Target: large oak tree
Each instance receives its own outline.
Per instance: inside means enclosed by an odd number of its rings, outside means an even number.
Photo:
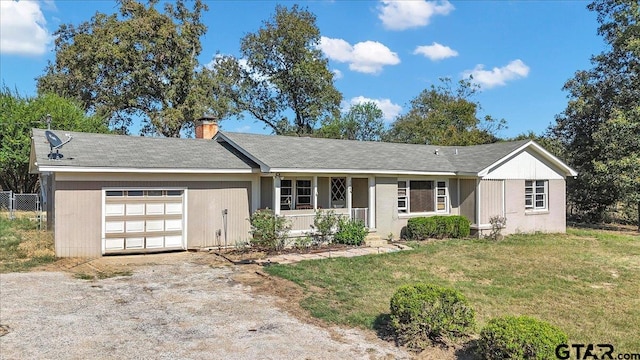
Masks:
[[[72,24],[61,25],[55,34],[55,61],[50,62],[44,75],[38,79],[38,92],[53,92],[65,97],[76,99],[87,111],[109,118],[111,127],[126,133],[134,117],[143,121],[143,134],[177,137],[193,128],[194,121],[206,113],[223,119],[230,111],[226,99],[220,97],[212,72],[198,63],[198,56],[201,51],[201,37],[207,29],[200,19],[207,6],[200,0],[195,0],[192,10],[188,8],[183,0],[165,3],[164,12],[157,9],[158,0],[150,0],[146,5],[135,0],[119,0],[119,14],[96,13],[91,19],[76,26]]]
[[[228,56],[220,56],[216,60],[212,70],[222,79],[220,83],[225,85],[225,94],[233,98],[238,109],[248,114],[262,123],[276,134],[293,134],[298,135],[311,134],[318,121],[327,117],[336,118],[339,114],[339,107],[342,96],[333,84],[333,74],[328,67],[328,61],[319,48],[320,34],[314,14],[294,4],[291,8],[278,5],[274,15],[263,23],[262,27],[256,32],[247,34],[241,41],[241,60]]]

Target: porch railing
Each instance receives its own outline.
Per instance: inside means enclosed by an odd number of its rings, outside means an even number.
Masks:
[[[315,212],[308,210],[288,210],[281,213],[291,221],[291,231],[298,232],[311,231],[315,216]],[[359,220],[364,221],[365,227],[369,228],[368,213],[368,208],[352,208],[350,215],[347,211],[343,212],[338,211],[336,214],[342,216],[350,216],[350,219]]]

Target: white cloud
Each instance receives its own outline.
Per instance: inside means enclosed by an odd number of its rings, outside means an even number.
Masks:
[[[495,67],[491,70],[484,70],[484,65],[480,64],[476,66],[473,70],[468,70],[462,73],[464,77],[472,76],[474,81],[482,86],[482,88],[488,89],[493,87],[506,85],[507,81],[515,80],[521,78],[525,78],[528,76],[530,69],[524,62],[519,59],[515,59],[505,66],[499,68]]]
[[[446,0],[442,1],[405,1],[381,0],[382,5],[379,8],[379,19],[382,20],[384,27],[391,30],[404,30],[410,28],[422,27],[428,25],[432,16],[437,15],[446,15],[455,9],[453,5]]]
[[[433,61],[436,61],[452,57],[458,56],[458,52],[454,50],[447,46],[442,45],[436,42],[431,45],[419,46],[414,50],[413,54],[421,54]]]
[[[346,112],[350,106],[364,103],[371,102],[375,103],[378,108],[383,111],[383,117],[384,121],[389,122],[393,121],[400,113],[402,109],[402,107],[396,104],[393,104],[390,99],[375,99],[367,98],[363,96],[358,96],[353,98],[347,103],[343,107]]]
[[[334,80],[338,80],[343,78],[343,75],[341,71],[337,69],[332,70],[332,71],[334,75]]]
[[[354,71],[365,73],[374,74],[380,73],[385,65],[396,65],[401,62],[397,54],[381,43],[373,41],[360,42],[352,46],[344,40],[321,37],[319,47],[328,58],[335,61],[349,63],[349,68]]]
[[[46,21],[40,7],[39,3],[34,1],[11,1],[2,0],[0,3],[0,53],[16,54],[23,55],[42,55],[46,50],[47,46],[51,43],[52,37],[46,27]]]

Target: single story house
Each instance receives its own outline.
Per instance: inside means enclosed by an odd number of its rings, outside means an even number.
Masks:
[[[470,220],[475,234],[488,230],[490,216],[505,216],[508,221],[503,233],[528,232],[564,232],[566,228],[565,205],[565,178],[578,174],[535,142],[527,140],[472,146],[436,146],[235,133],[218,130],[217,122],[204,119],[197,124],[196,139],[159,138],[53,131],[59,138],[69,134],[71,140],[61,148],[52,150],[44,130],[33,129],[30,170],[40,176],[49,227],[54,230],[56,255],[60,257],[92,257],[110,254],[233,246],[250,238],[249,214],[259,209],[268,208],[292,221],[292,234],[308,232],[317,209],[330,209],[349,217],[363,220],[371,232],[385,238],[391,234],[397,239],[410,217],[438,215],[463,215]],[[51,158],[50,153],[57,151],[64,156]]]

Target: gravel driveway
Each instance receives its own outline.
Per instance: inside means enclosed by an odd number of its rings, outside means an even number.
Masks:
[[[381,359],[409,358],[408,354],[388,343],[374,339],[357,330],[336,328],[326,329],[302,322],[277,307],[275,298],[252,293],[248,287],[234,281],[232,276],[243,269],[233,266],[213,266],[185,260],[136,268],[133,275],[92,281],[77,279],[65,272],[41,272],[0,274],[0,325],[8,329],[8,333],[0,337],[0,358],[7,359],[342,359],[350,358]]]

